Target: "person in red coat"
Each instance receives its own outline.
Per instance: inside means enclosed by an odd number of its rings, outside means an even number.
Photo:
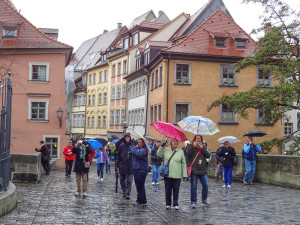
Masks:
[[[66,169],[65,167],[66,172],[65,176],[68,177],[70,177],[72,168],[73,162],[75,158],[75,154],[73,153],[72,152],[73,145],[71,139],[68,143],[68,146],[65,147],[63,153],[65,156],[65,161]]]

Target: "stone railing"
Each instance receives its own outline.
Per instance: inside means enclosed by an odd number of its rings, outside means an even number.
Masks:
[[[300,189],[300,156],[271,155],[258,154],[257,156],[255,177],[254,181],[264,183],[271,184]],[[239,165],[234,167],[233,174],[233,179],[237,181],[242,181],[245,171],[245,164],[241,154],[237,154]],[[215,177],[217,167],[215,153],[212,153],[212,159],[209,165],[208,175],[211,177]]]

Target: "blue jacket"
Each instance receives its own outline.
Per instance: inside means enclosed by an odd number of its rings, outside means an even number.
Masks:
[[[95,152],[95,156],[97,160],[96,162],[97,164],[104,163],[105,163],[103,160],[103,154],[101,150],[99,149],[98,148]],[[107,163],[110,164],[110,163],[106,150],[103,151],[105,151]]]
[[[248,142],[246,145],[245,143],[242,154],[243,158],[245,158],[252,161],[255,160],[256,160],[256,152],[260,152],[261,151],[261,147],[258,145],[253,144],[249,145]]]
[[[130,153],[132,156],[132,161],[131,168],[133,173],[142,173],[147,174],[148,172],[148,150],[145,146],[145,148],[140,148],[134,145],[131,145],[130,148]]]

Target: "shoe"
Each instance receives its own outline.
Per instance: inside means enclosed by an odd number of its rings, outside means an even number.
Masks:
[[[100,182],[103,182],[103,178],[100,178]]]
[[[171,209],[171,206],[167,205],[166,204],[166,209],[169,210]]]
[[[159,185],[159,182],[156,182],[155,185]]]
[[[197,208],[196,207],[196,203],[193,203],[191,204],[193,209]]]
[[[254,183],[252,182],[248,183],[251,185],[254,185]]]
[[[152,182],[152,185],[155,186],[155,182]]]
[[[80,193],[79,192],[75,192],[75,196],[78,196]]]
[[[174,206],[175,211],[176,210],[179,210],[179,206]]]
[[[87,193],[85,191],[83,194],[83,197],[87,197]]]
[[[243,183],[247,185],[249,185],[249,183],[247,181],[243,180]]]
[[[139,206],[140,205],[137,201],[133,203],[133,206]]]
[[[231,187],[231,185],[227,185],[227,187],[225,188],[230,189]]]
[[[126,197],[126,193],[124,191],[122,197],[126,198],[124,197]]]
[[[68,177],[70,175],[66,174],[65,173],[65,177]]]
[[[202,200],[202,203],[208,206],[212,205],[206,200]]]
[[[126,196],[127,201],[128,200],[130,200],[130,195],[128,193]]]
[[[98,181],[99,177],[98,175],[96,179],[97,179]]]
[[[224,184],[222,187],[225,188],[227,185]]]
[[[142,203],[140,204],[138,205],[140,206],[147,206],[147,203]]]

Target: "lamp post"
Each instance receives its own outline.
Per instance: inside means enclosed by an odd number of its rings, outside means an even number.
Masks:
[[[128,122],[124,121],[122,124],[123,126],[123,130],[124,136],[126,134],[126,130],[128,127]]]
[[[60,124],[60,129],[61,127],[61,122],[63,114],[63,110],[59,107],[59,109],[57,111],[57,116],[59,120]]]

